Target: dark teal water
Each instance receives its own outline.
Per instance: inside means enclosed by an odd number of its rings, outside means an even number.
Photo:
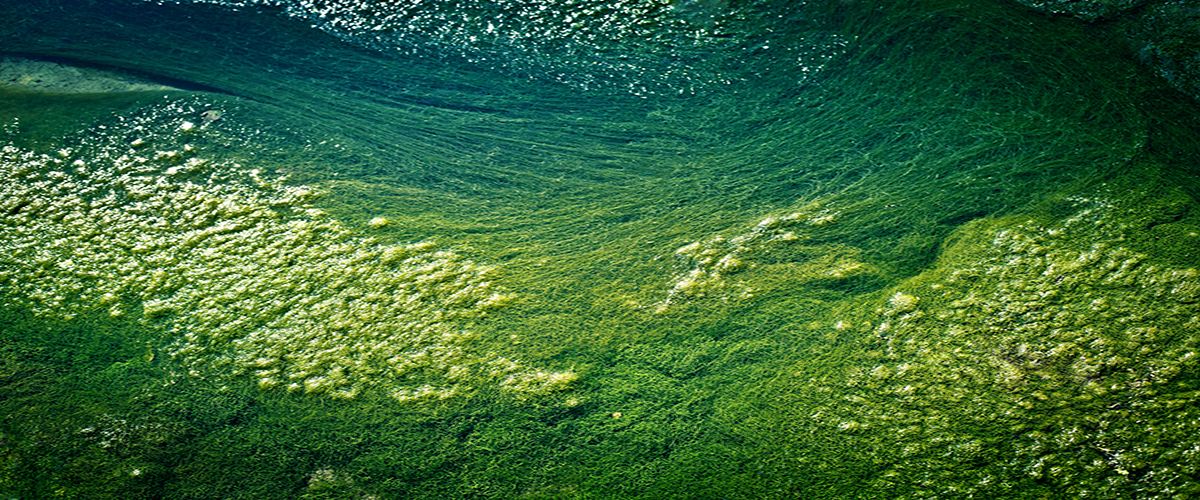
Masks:
[[[0,491],[15,498],[1083,498],[1185,498],[1199,489],[1195,405],[1200,344],[1195,106],[1139,66],[1111,28],[991,2],[716,2],[30,2],[1,6],[0,51],[33,66],[22,78],[67,78],[55,91],[14,85],[0,89],[3,190],[0,205],[1,382]],[[80,92],[99,70],[115,70],[177,90]]]

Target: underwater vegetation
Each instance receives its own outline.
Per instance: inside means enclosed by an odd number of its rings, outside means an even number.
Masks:
[[[266,178],[258,171],[211,162],[186,141],[204,132],[185,118],[198,110],[169,101],[147,111],[134,135],[93,133],[95,140],[84,154],[65,148],[50,156],[6,145],[1,152],[5,179],[0,235],[6,260],[0,284],[13,298],[8,304],[43,317],[66,320],[100,309],[116,319],[134,311],[142,324],[161,328],[173,341],[163,349],[193,376],[251,376],[261,387],[353,398],[367,385],[388,390],[398,399],[446,397],[482,378],[491,378],[516,391],[539,392],[560,388],[573,379],[571,374],[533,371],[505,358],[482,359],[471,353],[469,322],[504,304],[511,296],[492,285],[492,267],[480,266],[431,241],[385,245],[355,234],[310,205],[318,195],[313,189]]]
[[[0,96],[0,496],[20,498],[321,499],[594,499],[1187,498],[1200,494],[1200,213],[1197,209],[1198,108],[1120,47],[1121,32],[1002,3],[965,0],[873,2],[552,2],[186,1],[93,3],[43,0],[0,6],[4,49],[170,76],[194,85],[100,93],[2,87]]]
[[[1074,215],[1052,222],[1016,217],[968,224],[933,269],[898,286],[873,320],[849,325],[874,337],[876,365],[857,368],[837,391],[842,402],[815,409],[810,418],[835,424],[853,441],[862,440],[879,462],[891,464],[877,479],[882,490],[904,477],[930,487],[924,498],[939,495],[1020,495],[1033,483],[1071,497],[1188,495],[1200,492],[1195,406],[1200,350],[1200,270],[1160,264],[1129,247],[1130,233],[1141,221],[1169,218],[1180,206],[1152,199],[1151,193],[1115,198],[1111,188],[1092,195],[1070,197],[1060,202]],[[1196,241],[1182,242],[1176,251],[1198,248]],[[884,437],[869,444],[866,435]],[[1184,238],[1200,239],[1194,230]]]
[[[806,244],[820,228],[835,223],[840,212],[821,207],[820,202],[814,202],[800,211],[778,217],[766,217],[749,231],[729,238],[718,235],[706,240],[690,243],[677,249],[673,256],[687,268],[673,280],[665,298],[655,305],[654,312],[661,314],[667,312],[672,304],[692,302],[706,298],[727,301],[733,298],[744,300],[753,298],[756,289],[739,280],[730,281],[730,277],[747,270],[786,275],[790,286],[836,286],[840,283],[877,277],[879,270],[861,261],[862,250],[847,245],[829,244]],[[782,251],[772,251],[784,246],[789,247],[790,258],[781,258]],[[763,258],[763,269],[758,269]]]

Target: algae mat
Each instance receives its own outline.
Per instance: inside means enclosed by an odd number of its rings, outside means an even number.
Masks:
[[[0,493],[19,498],[900,498],[1146,498],[1197,494],[1197,362],[1200,340],[1200,217],[1196,209],[1197,108],[1136,64],[1109,29],[988,2],[930,0],[883,7],[843,2],[639,2],[609,3],[127,2],[115,8],[53,1],[3,7],[5,50],[173,79],[175,89],[1,88],[0,292],[3,296]]]

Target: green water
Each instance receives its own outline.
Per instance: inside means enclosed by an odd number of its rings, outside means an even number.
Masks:
[[[298,14],[322,5],[235,10],[205,5],[33,3],[5,8],[4,51],[125,68],[198,90],[85,94],[0,90],[4,168],[2,310],[0,492],[18,498],[523,498],[527,499],[996,498],[1186,498],[1200,491],[1196,398],[1200,383],[1200,217],[1196,210],[1197,108],[1139,66],[1109,29],[1000,4],[933,0],[884,6],[835,2],[637,4],[627,12],[643,38],[605,37],[612,9],[556,7],[549,12],[582,16],[545,39],[486,37],[488,19],[505,28],[556,25],[555,16],[502,16],[470,1],[397,18],[348,4],[330,5],[350,29]],[[403,29],[399,18],[419,27],[420,38],[382,39]],[[440,9],[460,15],[434,31]],[[354,31],[372,19],[380,30]]]

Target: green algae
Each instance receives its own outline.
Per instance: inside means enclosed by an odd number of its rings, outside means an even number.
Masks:
[[[803,433],[838,433],[846,448],[864,453],[879,469],[866,484],[884,496],[982,495],[991,497],[1092,496],[1115,498],[1151,492],[1173,494],[1195,490],[1190,459],[1183,458],[1195,445],[1183,429],[1193,417],[1181,406],[1196,387],[1195,267],[1180,268],[1155,264],[1147,255],[1134,253],[1139,241],[1124,237],[1140,227],[1137,222],[1161,213],[1172,197],[1157,204],[1128,194],[1169,191],[1139,174],[1101,190],[1114,199],[1074,196],[1076,215],[1038,224],[1039,215],[980,221],[963,226],[931,270],[902,282],[867,321],[846,320],[876,340],[867,343],[849,376],[819,381],[816,390],[834,397],[814,398],[796,382],[780,382],[781,403]],[[817,461],[800,454],[800,463]]]
[[[354,235],[310,205],[317,193],[305,186],[284,186],[254,170],[213,163],[188,142],[202,131],[185,117],[194,110],[170,102],[148,108],[148,115],[136,120],[134,140],[106,137],[103,124],[93,131],[94,143],[76,149],[62,148],[54,158],[7,145],[2,151],[6,177],[3,230],[9,260],[0,280],[13,295],[12,304],[50,318],[67,319],[101,309],[118,318],[130,313],[175,339],[166,349],[190,376],[247,375],[263,387],[354,397],[367,385],[381,391],[385,380],[409,382],[390,388],[400,400],[447,397],[482,370],[513,391],[545,392],[568,385],[575,376],[564,372],[531,371],[507,358],[475,359],[461,349],[474,337],[466,324],[505,304],[512,297],[492,285],[492,267],[478,265],[429,241],[387,246]],[[437,383],[436,370],[447,378]]]
[[[1184,121],[1156,128],[1154,105],[1128,93],[1140,77],[1103,54],[1108,47],[1064,43],[1105,33],[967,2],[936,2],[883,12],[834,3],[816,8],[851,46],[827,64],[821,82],[798,87],[785,69],[733,94],[648,102],[544,89],[463,68],[438,70],[455,89],[414,100],[415,91],[381,103],[372,84],[417,72],[385,64],[337,100],[313,90],[338,79],[320,69],[274,96],[249,72],[226,75],[164,67],[259,100],[202,95],[175,105],[186,120],[213,106],[225,112],[194,141],[200,154],[272,173],[280,169],[328,194],[311,202],[341,224],[345,239],[375,238],[380,245],[404,245],[430,238],[492,271],[512,301],[472,325],[471,348],[579,375],[571,389],[528,398],[488,383],[448,398],[402,401],[366,387],[350,400],[265,390],[243,377],[182,376],[164,348],[174,339],[133,320],[82,312],[44,335],[90,362],[40,361],[30,352],[45,318],[9,323],[4,346],[12,346],[13,418],[5,420],[3,491],[19,496],[101,498],[117,492],[175,498],[864,498],[986,496],[1033,498],[1088,494],[1103,498],[1188,493],[1195,476],[1189,408],[1195,389],[1190,303],[1172,296],[1193,293],[1190,186],[1160,194],[1166,181],[1147,182],[1145,164],[1187,172],[1187,161],[1163,154],[1162,144],[1194,137]],[[336,46],[348,73],[364,72],[371,57]],[[681,280],[698,269],[713,279],[680,290]],[[123,117],[130,120],[164,104],[157,102]],[[108,342],[83,343],[72,328]]]

